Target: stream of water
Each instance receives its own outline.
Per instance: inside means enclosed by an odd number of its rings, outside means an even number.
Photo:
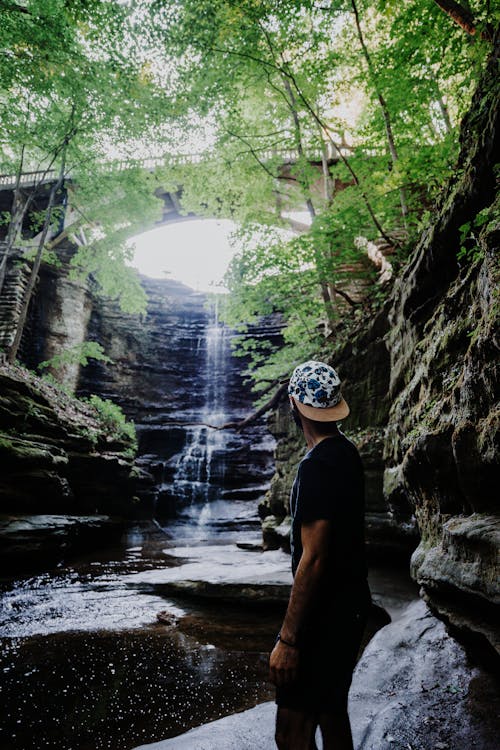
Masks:
[[[223,499],[225,468],[224,455],[230,435],[203,426],[186,428],[184,448],[171,459],[174,469],[169,490],[175,498],[178,516],[161,527],[156,523],[131,524],[119,544],[104,551],[94,551],[48,572],[16,578],[3,578],[0,617],[2,687],[0,744],[3,750],[34,750],[38,748],[58,748],[62,750],[127,750],[142,743],[172,736],[192,726],[253,705],[270,697],[272,688],[267,681],[267,657],[280,619],[280,612],[257,612],[240,606],[198,605],[163,597],[152,574],[162,579],[187,575],[196,548],[197,577],[215,576],[221,581],[239,560],[249,570],[257,559],[256,553],[238,549],[236,541],[257,545],[261,538],[255,500]],[[229,343],[215,309],[202,337],[195,342],[199,367],[197,378],[203,397],[203,406],[196,418],[201,422],[220,423],[228,419],[225,406]],[[158,623],[157,613],[167,610],[173,625]]]
[[[251,539],[256,535],[250,508],[240,508],[241,518],[236,523],[228,521],[229,511],[197,525],[186,518],[171,526],[167,533],[153,525],[132,525],[118,546],[103,553],[92,553],[48,573],[2,581],[3,598],[0,616],[2,693],[0,746],[5,750],[56,748],[63,750],[127,750],[140,744],[176,734],[195,725],[253,705],[270,697],[272,689],[266,680],[267,655],[279,622],[279,612],[254,612],[239,607],[194,605],[161,597],[148,583],[135,580],[147,573],[178,568],[182,561],[173,545],[181,542],[184,550],[217,546],[225,550],[234,538]],[[166,609],[175,620],[175,628],[158,622],[156,614]]]

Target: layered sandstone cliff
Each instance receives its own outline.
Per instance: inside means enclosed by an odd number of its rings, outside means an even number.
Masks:
[[[498,401],[498,303],[500,212],[495,182],[496,159],[500,149],[498,66],[498,41],[461,128],[461,152],[453,177],[392,292],[387,306],[378,318],[362,327],[345,347],[333,351],[327,348],[324,355],[340,372],[351,411],[344,430],[358,444],[366,466],[368,482],[367,505],[367,546],[392,558],[397,550],[411,553],[411,572],[432,608],[466,637],[473,637],[487,649],[498,650],[498,607],[500,603],[500,521],[498,503],[499,410]],[[271,547],[283,543],[288,526],[288,495],[296,466],[305,448],[288,416],[285,402],[270,424],[278,440],[276,454],[277,470],[265,502],[261,507],[265,537]]]

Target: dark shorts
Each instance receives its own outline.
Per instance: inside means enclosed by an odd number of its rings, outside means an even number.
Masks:
[[[366,604],[356,607],[349,607],[316,624],[312,624],[299,641],[299,672],[297,680],[289,685],[276,688],[276,702],[279,707],[295,709],[317,714],[346,710],[348,695],[353,673],[368,617],[369,608]]]

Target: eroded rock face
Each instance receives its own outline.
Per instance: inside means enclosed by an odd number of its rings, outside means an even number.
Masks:
[[[499,738],[495,726],[499,705],[497,680],[478,666],[471,664],[462,646],[446,632],[445,626],[431,614],[424,602],[418,601],[409,606],[404,614],[396,621],[379,630],[367,646],[355,669],[349,697],[349,707],[356,747],[362,750],[380,750],[384,748],[428,747],[450,750],[475,747],[479,750],[495,750]]]
[[[273,470],[272,458],[273,442],[264,424],[257,424],[241,433],[231,430],[216,430],[206,425],[218,426],[244,418],[252,409],[252,395],[243,382],[243,360],[232,357],[232,341],[235,334],[219,322],[215,306],[207,307],[207,298],[176,281],[141,278],[148,300],[147,314],[141,317],[123,314],[114,303],[103,300],[95,303],[88,330],[88,338],[99,341],[113,361],[112,366],[97,362],[82,370],[79,385],[80,394],[94,393],[119,403],[127,415],[135,421],[139,439],[139,464],[155,477],[156,514],[162,518],[172,515],[185,504],[218,498],[235,499],[260,497],[265,490]],[[271,339],[279,334],[279,328],[273,320],[256,333]]]
[[[71,278],[71,268],[70,261],[74,251],[70,244],[62,242],[58,253],[59,263],[56,267],[44,264],[41,271],[36,293],[30,308],[30,312],[22,342],[22,358],[29,368],[33,368],[68,349],[80,346],[86,339],[87,328],[92,306],[92,296],[89,292],[88,285],[83,281]],[[77,362],[69,362],[60,365],[57,369],[51,367],[45,370],[74,393],[78,381],[80,366]]]
[[[109,513],[124,514],[134,512],[135,477],[130,440],[106,435],[91,408],[19,368],[2,366],[0,370],[0,457],[2,469],[0,473],[0,508],[3,513]]]
[[[499,211],[495,188],[495,164],[499,146],[498,40],[461,130],[461,152],[455,175],[405,269],[396,282],[387,311],[352,338],[349,344],[324,356],[338,369],[351,413],[342,429],[358,444],[367,472],[366,538],[372,553],[384,550],[391,559],[403,551],[414,550],[410,568],[432,607],[460,631],[473,631],[498,648],[495,620],[498,616],[500,569],[500,520],[498,510],[499,407],[498,402],[499,363],[498,346]],[[268,546],[284,545],[281,524],[288,511],[288,495],[297,464],[304,452],[302,441],[286,414],[288,407],[285,403],[270,423],[278,442],[276,454],[277,470],[261,512]],[[458,258],[461,246],[467,250],[465,257]]]
[[[423,586],[431,604],[453,622],[457,610],[456,624],[465,628],[468,609],[470,628],[477,629],[477,609],[487,620],[492,617],[491,607],[499,601],[500,562],[500,518],[498,514],[498,354],[497,330],[498,306],[494,299],[499,280],[499,253],[498,201],[495,197],[494,163],[500,146],[499,95],[497,76],[498,46],[486,70],[461,129],[461,151],[455,179],[450,183],[428,231],[423,235],[409,263],[395,286],[390,316],[388,343],[391,358],[390,381],[391,406],[385,447],[386,481],[390,503],[403,517],[414,510],[422,540],[412,559],[412,574]],[[467,248],[467,255],[458,261],[460,246]],[[492,644],[495,640],[492,619],[489,628]],[[488,627],[479,627],[483,635]]]

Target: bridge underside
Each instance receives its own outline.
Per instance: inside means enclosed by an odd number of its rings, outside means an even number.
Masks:
[[[160,188],[155,191],[155,195],[163,200],[163,209],[162,218],[157,222],[156,226],[166,225],[177,222],[202,218],[207,218],[206,214],[187,213],[183,210],[182,203],[183,188],[180,186],[176,192],[166,191]],[[318,199],[327,200],[351,183],[345,183],[340,180],[330,178],[330,184],[325,190],[325,177],[323,163],[319,161],[310,161],[309,165],[318,172],[318,176],[311,189],[312,195],[317,195]],[[296,162],[291,160],[283,163],[279,170],[278,179],[282,185],[287,186],[298,193],[299,185],[297,177],[294,173]],[[296,221],[290,221],[291,228],[297,231],[305,231],[309,226]],[[329,158],[326,163],[329,170],[338,163],[338,158]],[[289,210],[306,211],[306,204],[292,207],[292,202]],[[286,200],[282,195],[280,200],[282,213],[287,211]],[[273,216],[277,216],[277,205],[268,207]],[[324,194],[330,189],[330,197]],[[233,218],[229,215],[223,218]]]
[[[49,179],[38,185],[28,179],[22,181],[21,194],[24,201],[31,195],[31,204],[22,224],[21,236],[24,241],[36,238],[40,230],[40,216],[47,207],[50,190],[54,179]],[[153,226],[144,226],[140,231],[147,231],[157,226],[200,218],[207,218],[207,214],[199,215],[185,211],[182,206],[183,186],[174,191],[158,188],[154,194],[163,200],[162,218]],[[56,205],[65,209],[60,214],[58,226],[52,236],[52,240],[65,229],[69,230],[71,210],[71,187],[78,187],[72,180],[68,179],[56,199]],[[295,170],[296,160],[290,159],[283,163],[279,170],[277,179],[297,195],[299,186]],[[311,189],[313,193],[324,200],[327,190],[323,162],[318,160],[310,160],[310,166],[318,172],[318,177]],[[12,183],[0,189],[0,210],[4,216],[8,216],[12,209],[14,189]],[[336,180],[331,180],[330,190],[332,195],[346,185]],[[9,227],[7,222],[0,225],[0,242],[4,241]],[[297,231],[304,231],[308,227],[295,222],[296,226],[291,227]],[[336,164],[339,158],[329,158],[327,162],[328,168]],[[282,210],[287,211],[286,198],[284,205],[282,196],[280,200]],[[276,215],[277,206],[269,206],[270,213]],[[232,218],[229,214],[226,218]],[[139,233],[135,229],[134,234]]]

